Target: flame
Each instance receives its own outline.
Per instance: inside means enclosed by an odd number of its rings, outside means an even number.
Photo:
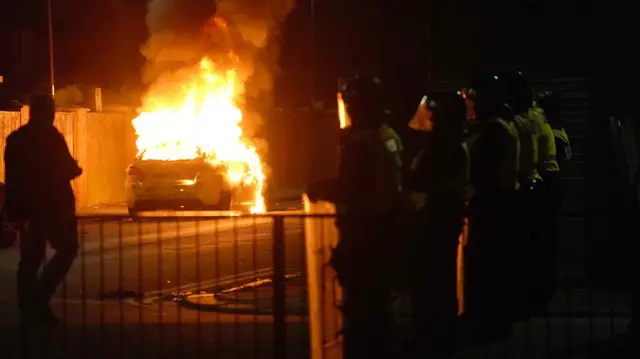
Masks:
[[[185,160],[203,158],[208,162],[215,165],[223,164],[228,166],[227,176],[235,184],[255,185],[255,200],[251,209],[252,213],[260,213],[265,211],[263,191],[265,177],[262,162],[256,150],[243,135],[240,125],[244,116],[236,102],[241,84],[234,69],[223,71],[217,69],[211,59],[205,57],[200,61],[199,68],[190,73],[189,80],[173,89],[169,96],[151,93],[147,96],[142,113],[132,121],[137,135],[138,156],[143,160]]]
[[[350,126],[351,126],[351,122],[347,112],[346,111],[346,107],[344,101],[340,92],[337,93],[338,112],[339,120],[341,129],[344,129]]]

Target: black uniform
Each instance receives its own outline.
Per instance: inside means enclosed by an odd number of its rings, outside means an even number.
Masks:
[[[348,131],[343,132],[341,155],[338,178],[312,186],[307,193],[312,201],[320,199],[334,202],[338,210],[337,227],[341,236],[331,259],[331,263],[344,290],[344,300],[342,308],[344,316],[344,355],[345,359],[366,358],[391,358],[391,323],[390,304],[392,285],[392,274],[396,271],[399,235],[395,230],[395,212],[402,207],[401,167],[400,154],[402,148],[399,138],[391,128],[384,124],[384,116],[380,106],[380,91],[377,79],[359,77],[346,84],[342,92],[352,123]]]
[[[52,321],[56,319],[47,305],[56,289],[68,272],[78,251],[77,227],[75,213],[75,200],[70,181],[80,175],[82,171],[70,154],[63,136],[53,126],[53,118],[55,111],[52,99],[45,96],[35,98],[31,105],[31,118],[29,123],[15,131],[8,137],[5,152],[6,194],[6,209],[9,220],[21,223],[21,258],[18,270],[18,294],[19,306],[24,316],[37,321]],[[57,254],[45,265],[39,278],[38,271],[44,258],[47,239]]]
[[[444,355],[452,353],[455,348],[456,326],[458,314],[457,295],[457,258],[458,240],[463,227],[468,176],[469,158],[463,139],[462,127],[466,118],[466,106],[463,98],[455,93],[441,92],[428,96],[427,102],[433,123],[433,131],[427,132],[421,151],[415,159],[407,180],[407,190],[425,199],[419,210],[410,247],[410,291],[413,307],[413,319],[418,351],[424,355]]]
[[[499,94],[499,85],[497,77],[479,78],[472,88],[471,96],[479,123],[478,132],[470,138],[471,167],[470,179],[474,192],[469,204],[469,238],[465,250],[465,316],[474,329],[473,333],[477,340],[489,340],[506,333],[513,310],[511,306],[513,302],[511,286],[515,278],[511,277],[515,263],[514,246],[515,201],[517,188],[519,149],[518,134],[512,124],[505,120],[509,115],[502,106]]]

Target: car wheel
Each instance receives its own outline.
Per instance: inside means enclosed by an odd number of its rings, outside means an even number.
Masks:
[[[231,192],[227,191],[225,191],[220,194],[219,204],[218,205],[218,209],[224,211],[228,211],[231,209],[231,205],[232,199]]]
[[[133,208],[128,208],[128,213],[130,217],[133,221],[137,221],[139,220],[138,211],[137,209]]]

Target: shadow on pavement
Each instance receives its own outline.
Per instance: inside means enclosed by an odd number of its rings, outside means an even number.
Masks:
[[[273,327],[271,317],[263,316],[204,313],[182,309],[171,303],[160,306],[150,306],[142,307],[129,304],[109,303],[90,303],[85,306],[70,306],[66,311],[67,322],[62,322],[54,327],[21,328],[14,320],[0,324],[0,358],[63,358],[67,359],[82,358],[237,358],[273,358]],[[287,328],[287,353],[290,358],[308,358],[308,330],[304,319],[294,317],[289,320]],[[61,308],[56,308],[59,314]]]

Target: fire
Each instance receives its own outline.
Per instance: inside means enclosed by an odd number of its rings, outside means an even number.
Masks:
[[[138,137],[137,141],[138,155],[144,160],[185,160],[203,157],[212,164],[229,164],[228,176],[233,183],[238,184],[255,185],[255,200],[251,209],[253,213],[265,212],[263,190],[265,177],[262,162],[256,150],[243,135],[240,125],[244,116],[236,101],[241,85],[234,69],[223,71],[218,70],[210,59],[205,57],[200,61],[199,68],[189,75],[189,79],[168,94],[159,94],[155,97],[153,91],[148,95],[140,115],[132,121]]]

